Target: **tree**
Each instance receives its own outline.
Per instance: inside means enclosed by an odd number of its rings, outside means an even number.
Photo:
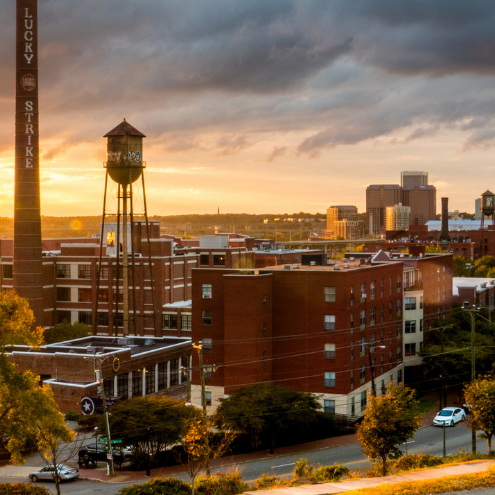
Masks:
[[[225,424],[230,428],[249,435],[253,448],[258,447],[260,443],[269,444],[271,454],[274,448],[276,438],[294,431],[309,431],[319,418],[318,410],[322,407],[312,394],[297,391],[270,383],[266,382],[240,388],[235,391],[227,398],[221,398],[215,417],[216,425]]]
[[[116,403],[112,408],[112,413],[110,417],[110,429],[112,433],[112,437],[122,439],[124,445],[132,446],[135,457],[152,455],[156,458],[159,451],[167,448],[180,441],[185,430],[187,422],[191,415],[191,409],[181,401],[164,396],[144,398],[138,397]]]
[[[70,323],[65,320],[63,322],[47,329],[44,333],[44,341],[48,344],[66,341],[85,337],[89,335],[89,328],[86,324],[77,322],[73,323]]]
[[[193,416],[188,423],[186,432],[181,442],[184,450],[184,456],[179,460],[184,464],[191,479],[192,491],[192,495],[195,493],[195,480],[200,471],[205,468],[207,456],[211,459],[218,458],[225,454],[237,434],[232,429],[220,427],[220,432],[212,437],[210,433],[214,423],[210,421],[205,424],[202,418]],[[208,449],[205,440],[205,435],[209,435],[210,440]]]
[[[490,378],[480,378],[465,386],[464,392],[466,404],[469,404],[469,423],[483,432],[478,436],[487,440],[487,444],[488,452],[490,456],[492,451],[491,446],[492,442],[492,438],[495,434],[495,382]]]
[[[39,327],[33,329],[35,318],[27,300],[17,295],[15,291],[11,290],[0,292],[0,348],[4,349],[7,345],[21,345],[40,346],[43,342],[43,328]]]
[[[414,436],[414,432],[420,427],[420,416],[414,411],[417,402],[414,398],[414,391],[407,388],[395,387],[390,383],[385,396],[381,397],[370,396],[370,402],[365,411],[364,418],[358,429],[357,433],[361,448],[366,456],[373,461],[381,459],[383,477],[387,472],[387,459],[400,457],[401,452],[398,446]]]
[[[426,246],[425,251],[427,253],[442,253],[446,252],[439,247],[430,244]]]

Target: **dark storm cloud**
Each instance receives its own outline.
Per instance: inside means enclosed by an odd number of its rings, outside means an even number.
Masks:
[[[321,150],[382,137],[410,127],[404,142],[416,141],[448,127],[466,132],[466,150],[493,142],[478,136],[494,125],[495,5],[489,2],[447,0],[399,2],[395,0],[337,1],[242,0],[178,1],[152,0],[39,0],[40,86],[43,131],[45,138],[63,134],[64,146],[99,140],[108,129],[101,129],[101,122],[119,122],[124,116],[135,123],[146,122],[146,134],[163,137],[162,147],[170,152],[209,150],[220,155],[241,152],[256,142],[255,134],[292,131],[307,132],[306,138],[293,145],[299,155],[318,156]],[[0,22],[0,98],[13,98],[14,44],[14,1],[3,7]],[[213,131],[223,136],[206,145],[200,134]],[[269,159],[278,157],[276,146]],[[49,149],[47,157],[58,153]]]

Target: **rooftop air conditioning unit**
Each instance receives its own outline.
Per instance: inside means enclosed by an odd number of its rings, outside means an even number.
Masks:
[[[316,266],[316,261],[310,261],[310,266]]]
[[[343,266],[343,268],[348,269],[346,268],[350,268],[350,265],[347,263],[346,262]]]
[[[285,270],[291,270],[291,266],[289,265],[284,265],[283,268]]]
[[[203,299],[210,299],[213,297],[209,294],[203,294]]]
[[[332,265],[334,264],[333,261],[334,260],[328,259],[327,260],[327,265]]]
[[[361,298],[365,299],[367,296],[367,294],[363,294],[362,293]]]
[[[299,269],[299,264],[295,263],[293,266],[294,269]]]
[[[131,339],[129,338],[118,338],[117,343],[120,345],[130,345],[131,343]]]
[[[334,270],[340,270],[340,266],[336,265],[334,268]]]
[[[350,261],[355,261],[355,258],[354,257],[350,257]]]

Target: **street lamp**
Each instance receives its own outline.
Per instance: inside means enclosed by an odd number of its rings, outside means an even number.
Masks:
[[[95,455],[94,459],[95,467],[97,467],[97,455],[98,437],[98,427],[96,427],[94,428],[95,434]]]
[[[364,343],[368,349],[369,365],[371,376],[371,382],[372,388],[371,386],[372,391],[371,394],[376,397],[375,378],[375,372],[373,364],[372,366],[371,353],[371,349],[373,346],[373,349],[377,347],[381,349],[387,348],[383,345],[376,346],[375,342],[366,342]]]

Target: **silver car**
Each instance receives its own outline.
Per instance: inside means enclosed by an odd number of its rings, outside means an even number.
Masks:
[[[463,409],[458,407],[446,407],[437,414],[433,420],[433,424],[436,426],[453,426],[457,423],[465,419],[466,415]]]
[[[50,480],[54,481],[54,465],[49,465],[37,471],[35,471],[29,474],[29,478],[32,482],[36,482],[39,480]],[[64,481],[76,479],[79,477],[79,470],[65,465],[59,465],[57,469],[60,481]]]

